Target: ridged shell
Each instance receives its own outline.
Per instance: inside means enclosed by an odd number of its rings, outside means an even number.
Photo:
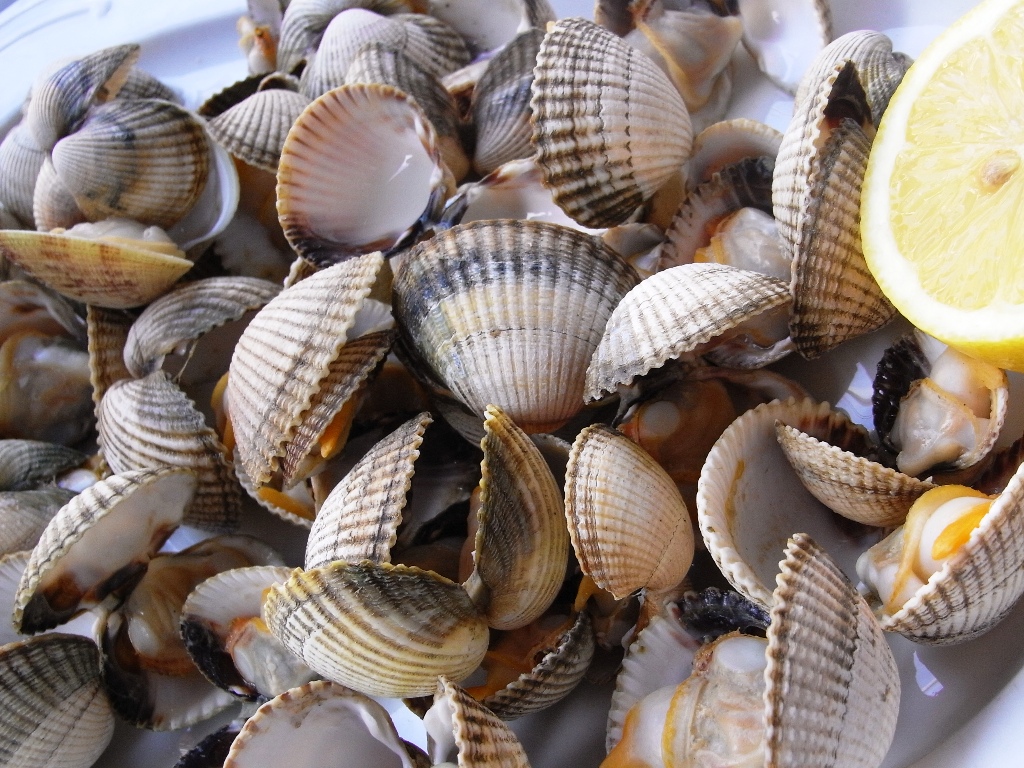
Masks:
[[[583,429],[574,442],[566,472],[565,508],[572,544],[581,568],[599,586],[621,600],[639,589],[662,590],[676,586],[685,576],[693,559],[694,542],[693,527],[685,504],[673,480],[644,450],[620,433],[604,425],[597,424]]]
[[[876,529],[854,529],[819,503],[796,477],[776,439],[775,424],[777,420],[821,439],[832,432],[836,417],[827,403],[792,399],[757,406],[737,418],[716,442],[704,464],[698,484],[696,518],[709,553],[734,588],[750,600],[770,608],[772,601],[771,584],[777,571],[778,557],[790,535],[804,531],[820,542],[847,573],[854,574],[857,555],[881,537]]]
[[[691,151],[692,133],[687,108],[669,80],[648,58],[607,31],[581,18],[561,20],[546,34],[538,56],[531,105],[534,123],[534,141],[547,184],[555,190],[556,199],[567,213],[586,227],[612,226],[623,223],[673,175],[678,173]]]
[[[194,265],[182,255],[173,255],[126,244],[116,244],[58,234],[6,230],[0,232],[0,255],[21,267],[31,275],[65,296],[83,303],[118,309],[129,308],[148,303],[163,293]]]
[[[0,441],[0,491],[20,491],[30,489],[47,482],[52,482],[57,475],[86,461],[87,455],[67,446],[35,440],[5,439]]]
[[[768,634],[766,694],[767,765],[814,768],[828,764],[840,768],[874,768],[882,763],[895,732],[900,696],[900,676],[891,650],[865,601],[826,553],[805,534],[797,534],[789,541],[778,577]]]
[[[588,368],[584,398],[590,402],[673,359],[688,355],[701,355],[720,336],[745,321],[776,307],[784,306],[789,300],[788,290],[782,281],[762,274],[717,264],[694,263],[680,265],[657,273],[636,286],[615,307]]]
[[[562,585],[570,546],[561,492],[540,451],[529,438],[501,409],[491,405],[484,410],[485,439],[480,443],[484,455],[480,485],[479,527],[475,538],[474,571],[464,586],[486,615],[489,626],[502,630],[518,629],[536,620],[548,609]]]
[[[744,158],[719,170],[708,180],[696,186],[684,199],[676,211],[665,234],[667,241],[658,260],[658,272],[682,264],[693,263],[697,249],[708,245],[715,222],[744,207],[753,207],[768,214],[772,212],[771,186],[774,169],[774,156],[758,156]]]
[[[31,549],[36,545],[49,522],[61,508],[75,496],[75,492],[59,488],[43,488],[38,490],[6,491],[0,492],[0,555]]]
[[[534,28],[520,33],[490,60],[473,93],[472,116],[476,139],[473,166],[479,174],[486,175],[508,161],[530,157],[535,152],[531,142],[533,132],[530,107],[533,73],[544,32]]]
[[[277,52],[277,69],[288,74],[304,59],[318,47],[325,31],[331,20],[348,8],[365,8],[380,14],[391,14],[414,10],[406,0],[293,0],[285,10]]]
[[[262,690],[252,681],[246,679],[234,662],[228,643],[240,620],[260,617],[264,593],[272,584],[286,581],[292,570],[286,566],[257,565],[224,571],[205,580],[192,590],[181,609],[181,635],[186,648],[197,667],[210,682],[235,695],[250,700],[256,700],[258,696],[272,697],[284,690]],[[264,673],[271,677],[278,675],[287,679],[287,670],[273,655],[261,659]],[[311,672],[304,679],[284,685],[285,689],[304,683],[313,676]],[[285,656],[291,655],[283,646],[278,646]]]
[[[278,215],[289,244],[303,257],[321,265],[368,252],[397,248],[416,235],[424,221],[435,217],[455,182],[441,160],[435,131],[418,105],[408,95],[388,85],[345,85],[323,95],[309,106],[293,127],[284,146],[278,174]],[[339,173],[346,177],[346,185],[338,185]]]
[[[786,130],[774,171],[772,198],[779,231],[793,253],[791,288],[794,302],[790,325],[793,340],[803,357],[814,358],[846,340],[876,329],[895,318],[896,310],[881,291],[864,262],[860,237],[860,189],[874,132],[864,94],[852,63],[837,66],[798,108]]]
[[[815,497],[829,508],[847,518],[866,525],[890,527],[902,524],[915,500],[928,489],[935,487],[933,483],[916,479],[859,455],[853,451],[829,443],[836,440],[835,432],[820,440],[779,422],[776,429],[779,442],[802,483]],[[860,450],[868,449],[865,432],[857,442]],[[844,427],[848,431],[852,427],[847,423]]]
[[[211,136],[234,156],[254,166],[276,174],[285,138],[295,121],[309,103],[309,99],[301,94],[283,89],[260,90],[209,121],[208,126]]]
[[[132,317],[121,311],[108,309],[88,304],[86,314],[90,375],[93,402],[98,405],[103,396],[112,384],[122,379],[130,378],[131,374],[124,362],[124,352],[132,321]]]
[[[258,768],[269,765],[290,765],[299,768],[321,764],[325,755],[337,753],[341,744],[346,760],[358,765],[415,768],[387,710],[373,699],[332,682],[316,681],[285,692],[264,704],[245,724],[232,744],[223,768]]]
[[[48,232],[57,228],[68,229],[87,220],[85,213],[80,209],[71,192],[58,175],[51,160],[47,157],[41,167],[33,190],[32,215],[37,231]]]
[[[141,379],[126,379],[115,383],[107,391],[97,409],[97,426],[100,446],[104,457],[114,472],[163,467],[177,467],[189,470],[198,480],[195,495],[187,510],[184,522],[208,530],[222,532],[236,530],[241,519],[243,492],[235,476],[227,450],[190,398],[163,371],[159,370]]]
[[[96,605],[108,594],[131,585],[144,566],[178,525],[195,488],[195,480],[184,470],[166,469],[128,472],[101,480],[72,499],[51,520],[33,551],[19,587],[12,619],[21,632],[36,632],[56,626],[80,611]],[[88,578],[95,582],[82,584],[75,577],[76,569],[84,561]],[[113,529],[120,544],[117,548],[103,547],[111,539]]]
[[[774,160],[778,153],[783,136],[781,132],[764,123],[746,118],[734,118],[717,122],[704,129],[694,138],[691,155],[687,164],[688,171],[687,178],[688,186],[695,186],[707,181],[724,168],[748,157],[766,157]]]
[[[583,679],[593,658],[596,646],[592,621],[589,614],[585,611],[578,614],[571,627],[560,637],[556,647],[545,653],[532,669],[522,674],[499,691],[484,698],[481,703],[503,720],[511,720],[546,709],[569,695]]]
[[[460,132],[461,124],[457,106],[452,96],[438,78],[400,51],[381,43],[372,43],[359,49],[345,75],[345,84],[379,83],[392,86],[412,96],[424,112],[435,130],[441,157],[458,182],[465,176],[469,168],[469,160],[462,145]]]
[[[204,126],[194,114],[175,104],[158,100],[116,100],[93,108],[80,128],[54,145],[51,156],[56,171],[83,211],[93,221],[118,216],[168,228],[178,222],[194,207],[205,187],[212,164],[209,144]],[[123,140],[126,135],[134,137],[130,143]]]
[[[444,748],[450,744],[454,747],[459,765],[476,768],[529,768],[529,763],[525,750],[514,732],[484,705],[473,698],[464,690],[450,681],[447,676],[442,676],[438,682],[438,689],[435,695],[435,708],[440,704],[444,708],[428,714],[428,722],[436,715],[438,719],[433,722],[436,728],[443,728],[441,711],[450,716],[451,737],[445,733],[443,739],[428,727],[428,731],[431,756],[435,764],[449,757]]]
[[[488,404],[499,405],[519,427],[530,433],[552,431],[581,410],[585,369],[613,308],[638,279],[635,272],[610,249],[592,237],[559,225],[508,220],[493,220],[456,226],[409,250],[395,279],[395,316],[405,343],[415,348],[435,376],[480,418]]]
[[[882,627],[887,631],[897,632],[919,643],[942,645],[964,642],[982,634],[1003,619],[1024,593],[1024,464],[1015,473],[968,540],[922,588],[896,614],[881,618]]]
[[[307,540],[305,559],[305,569],[320,568],[338,560],[353,562],[368,560],[379,563],[390,562],[390,551],[397,538],[396,532],[401,520],[424,432],[433,419],[424,412],[408,421],[372,447],[335,487],[323,502]]]
[[[820,52],[800,83],[794,102],[795,109],[836,66],[848,60],[854,63],[858,78],[865,92],[873,125],[877,127],[891,97],[912,61],[905,53],[893,52],[891,39],[879,32],[870,30],[857,30],[845,34],[835,39]]]
[[[0,652],[0,705],[5,715],[0,725],[0,762],[11,768],[32,768],[45,765],[51,768],[89,768],[99,757],[113,737],[114,718],[100,681],[98,651],[95,642],[79,636],[52,634],[1,647]]]
[[[211,121],[219,115],[239,104],[247,98],[258,91],[265,75],[258,74],[246,77],[227,86],[216,92],[196,108],[197,114]]]
[[[228,407],[241,461],[256,488],[267,484],[276,470],[286,444],[293,437],[334,361],[339,355],[361,304],[369,292],[383,263],[381,253],[373,253],[320,271],[284,290],[264,306],[247,327],[236,345],[231,361],[227,390]]]
[[[33,206],[34,188],[41,168],[47,157],[46,152],[39,147],[26,124],[22,122],[10,129],[0,144],[0,200],[7,209],[17,217],[23,226],[34,227]]]
[[[128,44],[103,49],[68,63],[34,84],[26,113],[26,121],[38,145],[49,152],[59,139],[78,129],[90,108],[114,98],[128,77],[128,73],[138,59],[141,50],[138,44]]]
[[[228,276],[207,278],[188,283],[174,289],[151,303],[131,326],[123,353],[124,361],[132,376],[139,378],[146,376],[161,366],[166,355],[170,354],[185,342],[193,342],[204,334],[224,324],[241,318],[247,311],[259,309],[280,292],[280,285],[256,278]]]
[[[461,586],[421,569],[370,563],[348,564],[343,562],[307,571],[296,570],[286,584],[273,587],[265,600],[264,616],[272,631],[313,669],[326,678],[373,696],[412,697],[432,693],[439,674],[462,680],[475,670],[486,653],[489,635],[486,622]]]

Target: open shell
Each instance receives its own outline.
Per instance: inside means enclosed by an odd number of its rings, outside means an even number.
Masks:
[[[481,418],[487,404],[499,405],[519,427],[530,433],[552,431],[581,410],[584,372],[612,308],[637,281],[636,273],[609,248],[596,239],[559,225],[496,219],[456,226],[409,250],[394,280],[395,316],[404,341],[420,355],[433,376]]]
[[[672,176],[678,173],[691,151],[692,133],[687,107],[667,77],[644,55],[604,29],[579,17],[557,21],[545,36],[537,60],[531,105],[534,123],[534,142],[547,184],[555,190],[556,200],[572,218],[590,228],[622,224]]]
[[[49,523],[33,552],[18,589],[12,619],[19,631],[31,633],[57,626],[78,613],[98,604],[111,592],[125,593],[145,571],[146,564],[178,525],[195,489],[195,481],[187,471],[167,468],[159,470],[143,470],[113,475],[88,488],[65,505]],[[115,549],[103,546],[113,535],[114,530],[121,545]]]
[[[527,756],[515,733],[482,704],[474,699],[465,691],[443,675],[438,682],[434,705],[424,718],[428,734],[428,753],[435,764],[457,756],[459,766],[478,768],[530,768]]]
[[[280,223],[289,242],[303,257],[321,265],[373,251],[396,249],[416,235],[424,222],[436,217],[455,184],[441,158],[435,130],[416,102],[402,91],[380,84],[345,85],[321,96],[304,111],[286,138],[278,172],[278,210]],[[343,186],[337,183],[339,172],[348,180]]]

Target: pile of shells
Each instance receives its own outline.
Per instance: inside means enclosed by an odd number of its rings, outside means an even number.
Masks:
[[[961,643],[994,627],[1024,593],[1024,454],[998,450],[1011,399],[1008,377],[915,332],[885,351],[873,388],[875,424],[860,427],[781,372],[795,350],[809,369],[896,316],[865,268],[859,240],[860,185],[874,130],[910,61],[877,32],[833,36],[824,5],[791,3],[772,11],[784,36],[766,39],[760,2],[599,1],[594,19],[559,19],[545,0],[422,2],[411,0],[253,2],[238,26],[251,74],[192,110],[136,65],[139,46],[116,46],[58,66],[34,85],[22,119],[0,144],[0,365],[0,593],[13,624],[0,630],[0,696],[13,714],[0,725],[4,764],[91,766],[107,747],[116,719],[160,731],[233,717],[178,765],[253,766],[278,758],[311,766],[341,732],[358,765],[529,766],[527,752],[509,723],[615,679],[605,765],[670,765],[703,748],[756,765],[837,764],[878,768],[898,727],[899,676],[886,632],[931,645]],[[793,118],[783,133],[750,119],[725,120],[740,43],[771,80],[795,94]],[[666,712],[703,711],[683,729]],[[395,715],[423,731],[414,745]],[[826,713],[805,730],[803,711]]]

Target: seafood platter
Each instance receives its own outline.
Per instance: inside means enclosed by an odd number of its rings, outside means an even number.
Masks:
[[[901,768],[1002,765],[1022,748],[1024,652],[1024,384],[1020,376],[967,357],[902,320],[864,267],[859,231],[860,185],[879,119],[915,56],[972,3],[785,0],[183,0],[160,10],[130,0],[18,0],[0,14],[0,59],[11,73],[0,103],[0,363],[0,611],[0,763],[15,766],[536,766],[843,766]]]

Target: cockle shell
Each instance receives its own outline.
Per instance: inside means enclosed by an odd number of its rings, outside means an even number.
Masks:
[[[324,567],[337,560],[391,562],[390,551],[397,538],[397,532],[412,481],[413,469],[426,428],[433,421],[429,414],[422,413],[407,422],[374,445],[332,490],[321,506],[307,540],[305,559],[305,569]]]
[[[792,339],[802,355],[812,359],[848,339],[879,328],[897,314],[868,270],[861,250],[859,224],[860,189],[874,130],[864,91],[857,78],[855,64],[848,62],[836,65],[798,106],[784,136],[774,172],[772,196],[774,212],[780,233],[793,253],[791,290],[795,299],[790,323]],[[841,118],[832,117],[834,110],[841,110]]]
[[[286,583],[274,586],[265,599],[264,616],[272,631],[314,670],[326,678],[374,696],[423,696],[433,691],[439,674],[462,680],[475,670],[486,652],[489,635],[486,622],[461,586],[424,570],[365,562],[358,564],[340,562],[321,568],[304,571],[296,569]]]
[[[50,634],[0,647],[0,704],[5,714],[0,727],[0,761],[11,768],[30,768],[43,765],[59,768],[89,768],[99,757],[113,737],[114,718],[100,680],[98,649],[92,640],[74,635]]]
[[[436,133],[440,155],[458,182],[468,173],[470,163],[462,144],[461,133],[462,125],[457,106],[452,96],[437,77],[401,51],[380,43],[374,43],[362,46],[353,59],[345,75],[345,84],[377,83],[392,86],[412,96],[428,118]]]
[[[582,570],[600,587],[620,600],[641,588],[655,591],[669,589],[682,581],[692,562],[694,551],[693,529],[685,503],[671,478],[646,452],[622,434],[604,425],[596,424],[583,430],[574,441],[566,471],[565,512],[573,547]]]
[[[281,25],[281,31],[277,53],[277,70],[291,74],[299,63],[317,48],[329,23],[346,9],[363,8],[381,14],[393,14],[416,10],[408,0],[293,0],[285,10]]]
[[[49,522],[59,510],[75,496],[75,492],[61,488],[42,488],[37,490],[7,491],[0,492],[0,555],[31,549],[36,545]]]
[[[719,338],[753,318],[788,303],[788,292],[783,281],[762,274],[716,264],[693,263],[677,266],[657,273],[631,290],[615,308],[589,366],[584,397],[588,401],[594,400],[666,363],[685,355],[698,356],[710,350]],[[758,345],[770,347],[775,340],[764,343],[758,339]]]
[[[48,156],[40,168],[33,193],[32,208],[33,219],[37,230],[47,232],[56,229],[68,229],[87,220],[86,216],[76,202],[72,193],[60,178]]]
[[[0,254],[63,295],[83,303],[119,309],[133,307],[147,303],[163,293],[193,266],[180,250],[174,249],[177,253],[158,250],[145,242],[128,242],[116,243],[87,239],[69,234],[57,234],[6,230],[0,232]]]
[[[283,692],[263,705],[245,724],[232,744],[223,768],[256,768],[270,764],[287,764],[297,768],[312,768],[323,763],[324,755],[336,752],[340,743],[344,745],[345,759],[353,764],[394,768],[414,768],[419,764],[412,760],[387,711],[373,699],[333,682],[315,681]]]
[[[258,91],[210,120],[208,126],[211,136],[234,156],[253,166],[276,174],[283,146],[288,133],[295,121],[309,103],[309,99],[303,95],[289,90],[276,88]]]
[[[916,642],[939,645],[960,643],[981,635],[1003,619],[1024,592],[1024,464],[1015,473],[968,539],[910,600],[896,614],[881,617],[882,628],[900,633]]]
[[[484,411],[485,439],[480,443],[483,454],[480,505],[474,552],[474,571],[464,586],[485,614],[491,627],[502,630],[518,629],[539,618],[552,603],[563,582],[569,550],[569,538],[560,490],[540,451],[523,431],[498,407],[490,405]]]
[[[241,698],[255,700],[259,697],[270,698],[311,680],[315,675],[271,634],[260,618],[264,593],[274,584],[288,579],[291,568],[275,565],[255,565],[223,571],[205,580],[193,589],[181,608],[181,635],[189,655],[206,678],[219,687]]]
[[[692,187],[707,181],[724,168],[748,157],[765,157],[773,159],[777,156],[783,136],[781,132],[764,123],[746,118],[736,118],[717,122],[704,129],[694,138],[691,155],[687,163],[687,184]]]
[[[474,413],[481,416],[488,404],[498,405],[526,432],[552,431],[581,410],[584,372],[612,308],[638,280],[635,272],[615,253],[592,237],[558,225],[527,221],[495,220],[459,225],[411,248],[394,279],[394,311],[404,344],[415,351],[430,372]]]
[[[185,522],[204,529],[221,532],[237,529],[241,516],[242,490],[235,476],[227,450],[194,403],[165,372],[158,370],[141,379],[125,379],[112,384],[97,407],[97,426],[100,446],[106,460],[114,472],[162,467],[178,467],[187,469],[196,477],[197,485],[194,498],[186,511]]]
[[[90,377],[93,403],[98,405],[106,391],[115,382],[132,376],[124,361],[125,344],[129,334],[133,318],[122,311],[109,309],[88,304],[86,315],[88,342]]]
[[[22,121],[9,130],[0,144],[0,201],[19,221],[23,226],[34,227],[33,206],[34,188],[41,168],[47,157],[47,153],[39,147],[33,136],[29,127]]]
[[[211,277],[183,285],[165,294],[150,304],[132,325],[127,337],[123,355],[126,365],[132,376],[139,378],[146,376],[161,366],[165,356],[194,341],[204,334],[228,322],[240,319],[247,311],[258,310],[280,292],[280,286],[261,279],[244,277]]]
[[[777,423],[776,428],[779,442],[800,479],[816,498],[831,509],[849,519],[868,525],[889,527],[901,524],[914,501],[934,484],[904,474],[858,454],[869,450],[866,432],[855,433],[853,425],[844,420],[833,422],[833,430],[821,440],[783,423]],[[844,442],[842,447],[833,443]]]
[[[484,8],[473,0],[430,0],[430,14],[446,22],[464,38],[475,57],[485,52],[495,52],[508,44],[517,35],[530,28],[543,30],[548,22],[554,22],[557,17],[548,0],[496,0]]]
[[[184,470],[167,468],[128,472],[101,480],[75,497],[53,517],[33,551],[16,596],[13,620],[19,631],[32,633],[56,626],[81,611],[98,604],[111,592],[123,592],[136,581],[150,559],[180,522],[195,489],[195,480]],[[115,532],[120,545],[115,549],[102,546]]]
[[[474,699],[445,675],[438,680],[434,704],[424,718],[428,734],[428,752],[435,765],[457,755],[458,765],[478,768],[529,768],[528,758],[515,733],[482,704]]]
[[[762,404],[738,417],[722,434],[708,456],[698,481],[697,504],[698,524],[709,553],[734,588],[749,599],[769,608],[772,604],[771,584],[777,569],[776,553],[784,548],[788,535],[804,531],[820,543],[848,574],[853,574],[857,555],[880,538],[879,529],[851,528],[847,521],[831,513],[804,487],[787,461],[776,436],[776,420],[822,440],[833,431],[833,423],[846,419],[835,414],[827,403],[793,399]]]
[[[420,107],[406,94],[390,86],[367,84],[342,86],[321,96],[303,112],[286,139],[278,174],[278,214],[287,239],[303,257],[321,265],[364,253],[397,248],[416,235],[424,222],[436,216],[455,183],[441,159],[436,134]],[[347,184],[337,185],[338,173],[346,174]]]
[[[284,290],[263,307],[245,329],[234,350],[229,371],[227,401],[241,462],[256,487],[266,485],[278,469],[287,443],[294,437],[333,363],[339,356],[365,297],[369,294],[383,263],[383,256],[379,252],[346,261],[316,273]]]
[[[622,224],[672,176],[678,173],[691,151],[692,133],[687,107],[665,75],[646,57],[606,30],[581,18],[557,21],[545,36],[538,54],[531,105],[534,123],[534,142],[547,184],[555,190],[556,200],[570,216],[586,226],[595,227]]]
[[[54,480],[59,474],[83,463],[87,457],[84,453],[66,446],[36,440],[0,439],[0,491],[16,491],[27,490]]]
[[[80,128],[54,145],[51,157],[57,173],[88,217],[93,221],[111,217],[124,217],[167,228],[178,222],[194,207],[205,187],[212,163],[206,130],[194,114],[173,103],[156,100],[116,100],[91,108]],[[132,143],[123,142],[126,134],[135,137]]]
[[[90,108],[112,100],[124,84],[132,67],[139,58],[141,48],[136,43],[106,48],[70,62],[38,80],[33,86],[26,114],[26,123],[39,147],[50,152],[59,140],[79,128]]]
[[[471,108],[476,140],[473,165],[475,170],[482,175],[486,175],[508,161],[530,157],[533,153],[530,103],[534,69],[543,35],[540,29],[529,29],[519,34],[491,59],[474,90]]]

